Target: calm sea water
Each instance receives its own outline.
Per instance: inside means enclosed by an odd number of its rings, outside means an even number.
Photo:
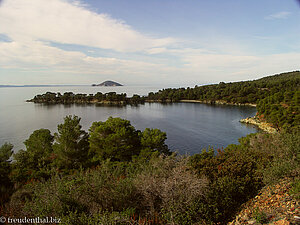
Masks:
[[[42,128],[47,128],[53,132],[57,132],[57,125],[63,122],[63,118],[67,115],[76,115],[82,118],[80,122],[86,131],[94,121],[105,121],[109,116],[118,117],[130,120],[133,126],[140,130],[147,128],[158,128],[167,133],[167,143],[171,150],[184,154],[194,154],[200,152],[204,148],[211,147],[221,148],[233,143],[238,143],[238,138],[257,131],[253,126],[249,126],[239,123],[239,119],[254,115],[257,109],[250,107],[228,106],[213,106],[204,104],[192,103],[176,103],[170,104],[148,103],[137,106],[113,107],[89,105],[45,105],[24,102],[37,94],[41,94],[48,91],[65,93],[63,92],[70,91],[76,93],[95,93],[99,91],[105,93],[110,91],[114,91],[118,93],[125,93],[129,96],[134,94],[145,95],[151,91],[158,91],[161,87],[136,87],[132,86],[112,87],[68,86],[70,87],[18,87],[0,88],[0,145],[9,142],[13,144],[15,152],[24,147],[23,143],[33,131]]]

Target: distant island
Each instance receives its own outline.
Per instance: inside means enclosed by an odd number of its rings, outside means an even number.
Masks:
[[[122,84],[112,81],[105,81],[99,84],[92,84],[92,86],[124,86]]]

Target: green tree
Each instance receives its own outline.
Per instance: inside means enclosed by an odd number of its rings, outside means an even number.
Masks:
[[[54,138],[51,133],[48,129],[40,129],[33,132],[30,136],[24,143],[26,147],[26,151],[22,150],[18,151],[14,156],[15,161],[13,164],[14,169],[13,172],[13,176],[14,180],[20,182],[25,181],[32,178],[36,179],[45,178],[49,178],[50,174],[52,159],[53,150],[52,146]]]
[[[88,162],[88,151],[89,147],[88,138],[88,133],[81,129],[82,127],[80,124],[80,118],[76,116],[68,116],[64,118],[64,123],[58,125],[58,133],[55,133],[55,139],[56,143],[54,145],[54,151],[56,155],[55,164],[59,169],[68,170],[75,169],[87,166]]]
[[[0,184],[1,182],[0,189],[0,205],[1,205],[8,200],[9,197],[12,189],[12,183],[9,177],[10,171],[11,171],[10,158],[13,152],[12,150],[14,145],[6,143],[0,147]]]
[[[165,143],[165,141],[167,138],[167,137],[166,133],[161,131],[158,129],[153,129],[147,128],[140,134],[141,138],[141,142],[142,148],[144,148],[148,149],[153,152],[153,151],[157,151],[160,153],[162,153],[168,155],[170,154],[170,151],[168,147]]]
[[[140,150],[140,146],[139,131],[136,131],[134,127],[130,123],[130,121],[123,119],[119,118],[115,118],[109,117],[106,122],[94,122],[90,128],[90,135],[89,139],[90,145],[90,151],[93,156],[93,161],[96,163],[109,158],[116,161],[127,161],[131,160],[132,156],[139,154]]]

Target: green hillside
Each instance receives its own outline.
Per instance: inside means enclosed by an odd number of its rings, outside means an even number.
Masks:
[[[213,104],[217,103],[232,104],[256,104],[257,106],[258,115],[261,119],[273,124],[273,126],[277,128],[282,127],[292,127],[299,126],[300,122],[300,106],[299,102],[300,94],[300,71],[294,71],[265,77],[257,80],[228,83],[221,82],[217,84],[201,86],[196,86],[192,88],[163,89],[155,93],[149,93],[147,100],[160,101],[165,101],[178,102],[182,100],[195,100]]]

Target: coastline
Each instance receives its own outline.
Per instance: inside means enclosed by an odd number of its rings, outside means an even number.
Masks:
[[[61,102],[49,101],[51,102],[41,101],[32,99],[30,100],[26,100],[26,102],[30,102],[42,104],[50,104],[48,105],[55,104],[89,104],[106,105],[114,105],[118,106],[123,105],[130,104],[125,101],[97,101],[93,100],[89,101],[76,100],[67,102]]]
[[[254,117],[250,117],[243,119],[240,120],[241,123],[251,124],[256,126],[260,129],[268,133],[273,133],[271,134],[277,133],[277,130],[274,128],[268,123],[259,121],[259,120],[255,115]]]
[[[124,106],[128,104],[132,104],[132,103],[125,101],[108,101],[106,100],[102,101],[98,101],[94,99],[89,101],[78,100],[74,100],[70,102],[47,102],[41,101],[34,99],[30,99],[32,100],[28,100],[25,102],[30,102],[46,104],[94,104],[98,105],[117,106]],[[240,119],[239,122],[249,124],[255,125],[256,126],[260,129],[268,133],[277,133],[276,129],[272,127],[269,123],[263,122],[262,122],[255,116],[253,117],[249,117],[244,119]],[[243,103],[229,103],[225,101],[218,100],[214,101],[208,100],[189,100],[185,99],[187,100],[180,100],[176,102],[187,103],[198,103],[202,104],[219,105],[243,106],[245,106],[256,107],[256,104],[247,103],[241,104]],[[174,102],[168,99],[164,101],[160,100],[147,100],[147,99],[143,102],[152,103],[172,103]],[[134,104],[141,104],[141,102],[137,103]]]
[[[256,116],[253,117],[249,117],[244,119],[240,119],[239,122],[242,123],[254,125],[260,129],[268,133],[274,134],[279,132],[274,128],[269,123],[260,121]],[[230,103],[223,101],[218,101],[220,100],[215,101],[203,100],[180,100],[180,102],[189,103],[196,103],[209,104],[228,105],[241,106],[245,106],[256,107],[256,104],[247,103],[243,104],[239,103]]]
[[[256,104],[248,103],[234,103],[218,100],[214,101],[208,100],[180,100],[180,102],[191,103],[196,103],[211,104],[226,105],[243,106],[247,106],[256,107]]]

